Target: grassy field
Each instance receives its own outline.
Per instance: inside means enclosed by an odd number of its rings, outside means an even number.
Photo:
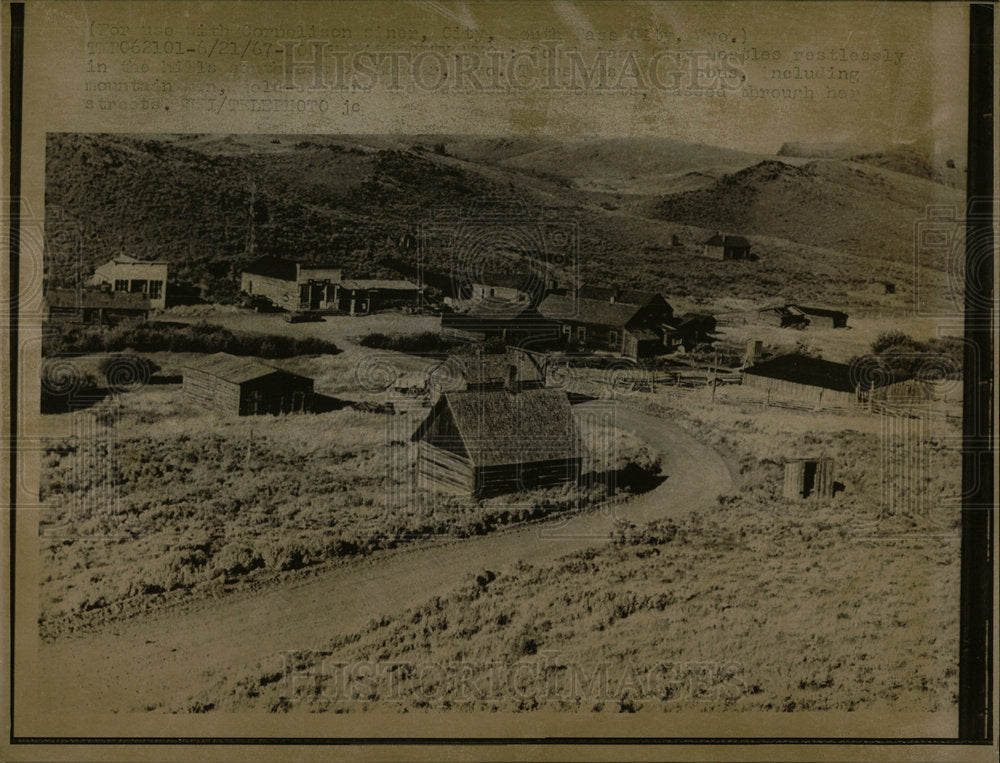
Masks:
[[[177,385],[153,385],[125,394],[111,395],[86,411],[46,417],[50,432],[74,433],[50,439],[43,454],[41,496],[47,507],[40,524],[44,565],[42,627],[50,635],[84,624],[155,609],[181,597],[217,595],[302,569],[345,562],[356,556],[426,538],[479,536],[500,527],[583,509],[605,499],[605,472],[617,473],[619,490],[639,490],[659,468],[659,462],[643,443],[625,432],[585,433],[591,442],[615,442],[615,457],[588,458],[587,471],[598,473],[588,486],[555,487],[481,500],[436,495],[414,487],[414,446],[407,441],[425,412],[420,409],[394,415],[360,411],[349,405],[327,412],[292,416],[231,418],[188,405]],[[166,352],[156,356],[169,365]]]
[[[945,710],[954,706],[957,694],[959,540],[956,511],[942,509],[959,494],[959,454],[954,447],[955,426],[942,419],[930,424],[922,445],[935,467],[913,475],[912,495],[889,507],[882,499],[880,460],[905,445],[885,440],[878,417],[768,411],[765,416],[751,406],[710,404],[705,397],[631,394],[629,403],[675,420],[739,464],[740,488],[707,511],[682,512],[649,527],[621,527],[614,541],[542,566],[519,564],[482,572],[447,595],[381,618],[315,652],[273,655],[248,672],[224,678],[179,710],[261,710],[307,712],[444,709],[514,711],[540,709],[605,712],[696,710]],[[841,488],[833,498],[793,501],[781,497],[782,458],[805,454],[832,456]],[[929,495],[938,510],[922,514],[910,500]]]

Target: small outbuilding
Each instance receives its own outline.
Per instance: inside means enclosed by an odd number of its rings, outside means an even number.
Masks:
[[[834,494],[833,463],[832,458],[802,458],[790,459],[786,461],[783,488],[783,497],[793,500],[810,497],[830,497]]]
[[[751,259],[751,244],[744,236],[726,235],[717,232],[704,242],[704,256],[710,258],[718,260],[746,260]]]
[[[780,327],[803,328],[843,328],[847,326],[848,316],[846,312],[836,310],[789,303],[760,309],[757,313],[755,323]]]
[[[558,390],[541,389],[513,392],[503,389],[443,393],[411,439],[418,444],[417,484],[432,490],[482,497],[540,487],[548,487],[577,482],[580,476],[583,446],[566,393]]]
[[[231,415],[252,415],[302,412],[310,409],[313,395],[313,379],[277,368],[253,359],[234,356],[227,353],[218,353],[192,361],[183,368],[183,391],[185,399],[199,406]]]

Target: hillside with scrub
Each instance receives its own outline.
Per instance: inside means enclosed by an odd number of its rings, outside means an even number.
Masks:
[[[170,261],[172,281],[195,285],[209,301],[234,300],[242,267],[261,255],[288,256],[308,262],[336,262],[348,277],[414,275],[420,260],[427,271],[445,274],[524,266],[526,260],[551,260],[557,276],[569,279],[577,270],[584,283],[640,283],[666,293],[708,303],[722,291],[734,297],[766,299],[782,288],[791,297],[855,306],[857,292],[881,280],[898,284],[900,299],[912,296],[915,230],[930,205],[964,209],[962,192],[875,153],[832,157],[767,156],[655,138],[604,139],[590,138],[434,136],[260,136],[51,134],[47,137],[46,206],[57,225],[48,233],[47,260],[51,284],[72,284],[78,260],[85,278],[100,263],[119,254]],[[750,237],[757,261],[721,263],[701,258],[703,241],[718,231]],[[947,289],[950,263],[930,254],[918,260],[923,300]],[[441,225],[453,233],[483,230],[472,248],[422,246],[426,230]],[[488,224],[473,220],[487,202]],[[556,229],[572,240],[554,245]]]

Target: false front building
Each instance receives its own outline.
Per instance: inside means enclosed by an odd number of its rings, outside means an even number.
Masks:
[[[328,265],[306,265],[280,257],[266,256],[258,259],[244,269],[241,276],[241,291],[253,297],[261,297],[277,307],[292,311],[337,309],[338,286],[341,282],[341,268]]]
[[[91,284],[108,288],[115,292],[125,292],[144,296],[148,299],[150,308],[161,309],[166,307],[168,263],[159,261],[139,260],[126,256],[120,256],[96,268]]]

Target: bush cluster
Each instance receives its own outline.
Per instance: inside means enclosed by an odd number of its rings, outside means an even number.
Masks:
[[[394,351],[406,353],[420,353],[447,352],[465,343],[448,339],[434,332],[425,332],[401,335],[389,335],[377,332],[366,335],[359,340],[359,344],[367,348]]]
[[[43,337],[43,356],[50,357],[70,353],[120,352],[126,350],[138,352],[193,352],[206,353],[225,352],[235,355],[245,355],[269,358],[286,358],[300,355],[335,354],[340,351],[334,343],[313,337],[297,338],[266,334],[235,333],[226,328],[206,323],[188,324],[164,323],[148,321],[129,321],[110,328],[46,325]]]

